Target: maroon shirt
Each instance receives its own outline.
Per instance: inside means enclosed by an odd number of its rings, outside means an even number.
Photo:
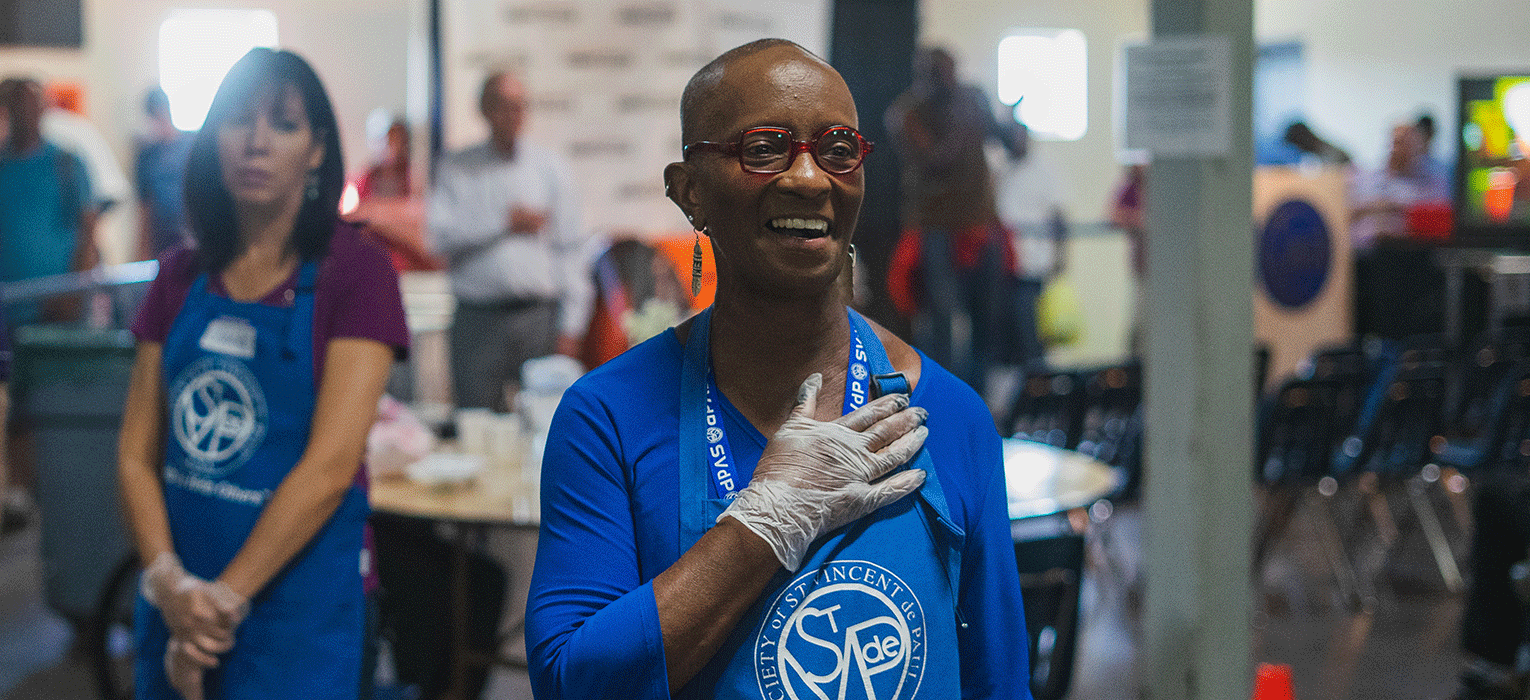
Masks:
[[[328,255],[321,261],[315,287],[314,348],[316,385],[321,381],[328,342],[336,338],[363,338],[378,341],[393,348],[397,359],[407,358],[409,340],[398,277],[385,251],[375,244],[361,237],[358,228],[343,223],[335,230]],[[164,343],[172,325],[201,270],[196,267],[194,250],[176,246],[161,257],[159,271],[132,326],[133,333],[139,341]],[[294,274],[262,299],[261,303],[274,306],[287,306],[287,292],[294,288],[298,274]],[[210,275],[209,292],[228,297],[219,275]]]

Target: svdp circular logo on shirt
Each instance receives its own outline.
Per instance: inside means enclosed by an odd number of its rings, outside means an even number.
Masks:
[[[889,570],[869,561],[834,561],[797,577],[772,601],[755,641],[754,656],[757,679],[762,696],[771,700],[818,700],[824,698],[867,700],[904,700],[916,696],[923,675],[926,655],[925,624],[921,604],[904,582]]]
[[[261,443],[265,435],[267,414],[265,398],[258,381],[242,362],[222,356],[204,356],[186,367],[178,376],[171,390],[171,433],[187,457],[187,466],[198,475],[209,478],[222,478],[242,466]]]

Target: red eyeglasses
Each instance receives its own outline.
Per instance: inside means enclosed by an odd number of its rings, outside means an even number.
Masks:
[[[848,174],[859,168],[874,146],[853,128],[846,126],[830,126],[808,141],[794,140],[789,130],[773,127],[759,127],[744,131],[736,141],[728,142],[700,141],[684,146],[683,153],[686,158],[694,151],[716,152],[737,157],[743,170],[751,173],[774,174],[786,171],[799,153],[810,152],[818,166],[825,171],[838,175]]]

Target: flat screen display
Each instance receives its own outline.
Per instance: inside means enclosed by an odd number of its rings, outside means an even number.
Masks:
[[[0,0],[0,46],[32,46],[77,48],[82,45],[81,19],[81,0]]]
[[[1515,73],[1461,78],[1459,82],[1459,156],[1455,187],[1456,236],[1464,242],[1530,247],[1530,70]]]

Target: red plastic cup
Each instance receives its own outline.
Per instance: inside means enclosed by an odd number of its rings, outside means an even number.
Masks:
[[[1430,240],[1440,240],[1450,238],[1453,226],[1453,212],[1449,203],[1430,202],[1412,205],[1406,211],[1408,231],[1414,239]]]
[[[1291,666],[1284,664],[1259,663],[1256,669],[1256,675],[1252,698],[1256,700],[1294,700],[1294,693]]]

